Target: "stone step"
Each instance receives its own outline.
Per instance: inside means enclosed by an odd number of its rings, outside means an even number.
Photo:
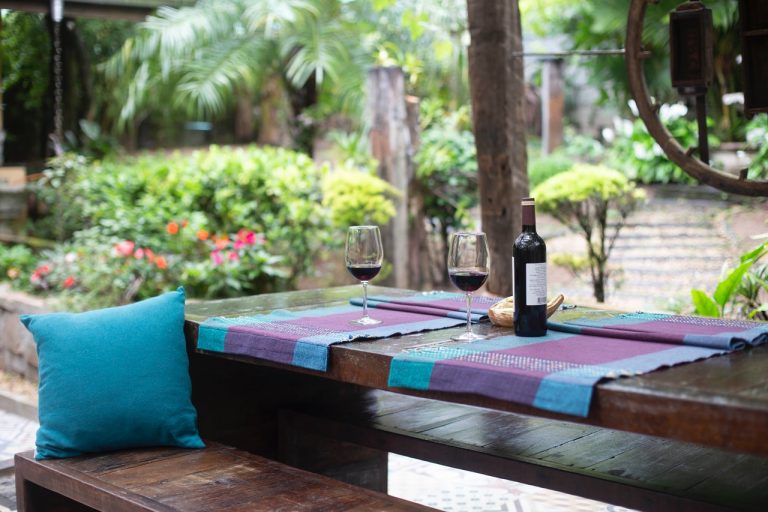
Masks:
[[[676,262],[675,265],[679,265],[680,262],[692,261],[703,262],[714,262],[721,266],[724,260],[721,254],[672,254],[659,252],[648,254],[638,254],[638,252],[633,251],[624,253],[620,252],[612,253],[611,257],[609,261],[615,263],[627,261],[647,261],[657,265],[660,262]]]

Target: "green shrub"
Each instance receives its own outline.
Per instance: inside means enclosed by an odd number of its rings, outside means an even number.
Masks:
[[[768,321],[768,264],[759,262],[768,254],[768,242],[764,242],[753,249],[741,255],[739,263],[735,268],[729,269],[723,278],[719,283],[711,296],[702,290],[696,289],[691,290],[692,300],[696,313],[703,316],[716,317],[723,317],[728,316]]]
[[[548,179],[556,175],[571,169],[574,165],[574,161],[560,152],[556,152],[549,155],[541,156],[531,160],[528,169],[529,184],[531,189],[536,187]]]
[[[70,240],[43,254],[25,282],[31,290],[62,292],[66,300],[78,307],[114,304],[140,299],[184,283],[190,296],[213,298],[283,290],[293,287],[297,278],[312,270],[314,257],[321,246],[339,246],[344,240],[337,232],[353,220],[364,219],[384,223],[392,214],[392,189],[379,179],[358,171],[341,171],[336,178],[328,177],[328,167],[316,165],[308,156],[287,150],[267,147],[229,148],[214,147],[189,154],[152,155],[90,163],[79,160],[79,166],[68,167],[62,183],[47,182],[52,192],[67,188],[68,200],[53,203],[80,213],[79,229],[73,233]],[[62,211],[54,209],[51,214],[55,218]]]
[[[632,123],[625,121],[624,126],[620,126],[615,140],[610,148],[609,161],[631,179],[641,183],[696,183],[696,181],[670,160],[650,134],[642,120],[637,119]],[[685,117],[687,110],[683,105],[662,105],[660,116],[666,127],[683,148],[698,147],[698,131],[696,121]],[[709,117],[707,123],[709,130],[709,146],[713,147],[719,144],[719,140],[713,135],[714,121]]]
[[[598,302],[604,302],[606,284],[609,277],[607,263],[615,242],[630,213],[644,196],[626,177],[616,170],[601,166],[586,164],[576,164],[572,169],[557,175],[545,181],[533,190],[532,194],[535,198],[539,209],[551,215],[574,231],[581,233],[587,243],[588,252],[587,256],[595,297]]]
[[[328,174],[323,181],[323,206],[327,208],[330,219],[334,227],[341,229],[353,225],[386,224],[396,213],[392,200],[400,196],[399,191],[383,180],[367,172],[348,169],[340,169]]]
[[[746,136],[748,145],[756,151],[749,166],[748,177],[754,179],[765,179],[768,175],[768,114],[761,114],[754,117],[747,125],[747,131]]]

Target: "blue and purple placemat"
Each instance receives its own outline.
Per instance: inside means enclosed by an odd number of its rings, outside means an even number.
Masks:
[[[617,314],[599,319],[573,319],[558,323],[550,322],[547,336],[536,338],[506,336],[465,344],[449,344],[419,348],[396,356],[392,361],[389,378],[389,386],[447,392],[472,393],[566,414],[587,416],[594,386],[601,379],[649,372],[661,367],[690,362],[768,341],[768,324],[761,323],[643,313]]]
[[[381,338],[459,326],[466,322],[466,311],[458,315],[453,306],[463,310],[465,303],[462,295],[443,292],[421,293],[399,298],[380,296],[370,298],[371,316],[383,322],[373,326],[363,326],[350,323],[362,316],[362,308],[355,305],[334,306],[295,311],[279,310],[268,314],[236,317],[216,317],[205,320],[199,327],[197,344],[199,349],[254,357],[316,370],[327,371],[329,347],[334,344],[364,339]],[[493,300],[481,298],[473,318],[477,322],[482,318]],[[481,310],[483,304],[488,306]]]
[[[768,324],[756,322],[664,314],[637,312],[639,313],[618,313],[602,318],[581,318],[569,319],[562,322],[548,322],[548,327],[557,331],[665,343],[689,345],[729,350],[743,348],[748,345],[754,346],[768,341]]]
[[[727,351],[696,347],[644,342],[614,338],[563,333],[550,330],[545,337],[502,336],[477,342],[426,347],[402,353],[392,359],[388,386],[424,390],[475,394],[527,405],[551,411],[585,417],[588,413],[594,385],[603,378],[649,372],[660,367],[688,362],[721,354]]]

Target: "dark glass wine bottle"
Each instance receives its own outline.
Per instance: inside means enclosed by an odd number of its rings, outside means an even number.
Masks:
[[[546,256],[546,246],[544,240],[536,233],[535,210],[535,203],[533,198],[523,198],[522,203],[522,232],[514,242],[513,253],[513,282],[515,334],[521,336],[544,336],[547,331],[546,323],[547,317],[546,311],[547,303]]]

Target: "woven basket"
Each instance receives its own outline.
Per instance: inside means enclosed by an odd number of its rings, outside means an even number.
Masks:
[[[494,325],[506,327],[514,327],[514,301],[513,297],[506,297],[489,308],[489,318]],[[556,297],[547,303],[547,317],[550,317],[564,301],[564,296],[560,294]]]

